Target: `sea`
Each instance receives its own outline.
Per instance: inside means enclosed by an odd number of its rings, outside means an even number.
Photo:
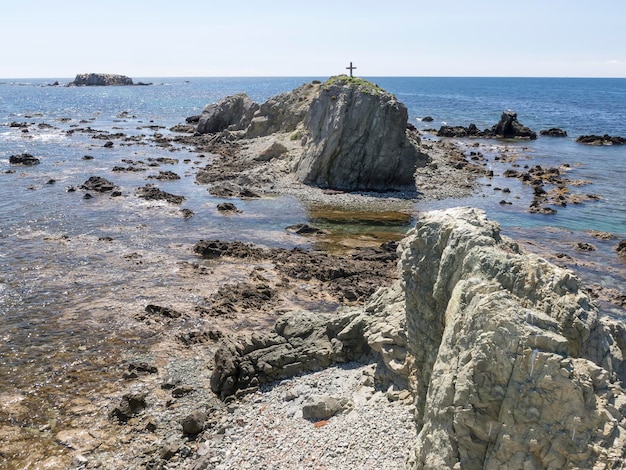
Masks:
[[[124,326],[121,317],[128,314],[107,299],[116,298],[120,303],[146,299],[151,288],[163,289],[176,282],[165,273],[136,280],[136,270],[129,271],[118,259],[139,260],[149,252],[163,257],[164,264],[195,260],[189,247],[201,239],[241,240],[266,246],[311,247],[312,242],[284,231],[291,224],[309,223],[359,239],[401,238],[423,211],[456,206],[476,206],[486,211],[488,217],[500,223],[504,234],[541,253],[559,253],[577,260],[572,266],[584,282],[623,293],[626,282],[626,260],[618,256],[614,247],[626,237],[626,146],[587,146],[575,142],[576,137],[587,134],[626,136],[626,79],[546,78],[365,77],[396,96],[408,109],[409,121],[423,132],[423,139],[437,139],[428,129],[474,123],[481,130],[495,125],[504,110],[516,111],[520,122],[535,131],[557,127],[567,131],[567,138],[541,137],[533,141],[475,141],[484,149],[503,147],[519,156],[518,166],[561,167],[569,179],[587,183],[569,188],[574,193],[597,195],[600,199],[558,208],[554,215],[529,213],[532,189],[515,179],[500,176],[512,164],[489,159],[495,178],[479,180],[483,185],[467,198],[416,202],[410,215],[378,221],[370,216],[326,217],[292,197],[231,200],[243,213],[226,217],[214,209],[220,200],[194,181],[195,170],[209,162],[211,155],[199,155],[182,146],[165,147],[146,144],[146,138],[172,134],[170,128],[201,112],[204,106],[232,94],[244,92],[257,103],[311,81],[329,77],[179,78],[144,77],[134,79],[151,85],[124,87],[66,87],[72,78],[0,79],[0,441],[29,445],[46,439],[54,443],[53,433],[69,415],[65,407],[75,395],[103,393],[115,378],[109,368],[127,354],[147,347],[152,339],[138,336]],[[180,208],[134,198],[134,189],[149,183],[186,198]],[[73,191],[92,176],[102,176],[118,184],[123,196],[83,198],[84,191]],[[128,161],[156,162],[174,158],[172,162],[148,172],[112,172],[114,167]],[[104,148],[104,140],[93,138],[98,132],[121,133],[137,139],[127,145],[116,139],[113,148]],[[10,165],[9,157],[29,152],[42,162],[34,166]],[[181,180],[162,182],[146,178],[163,168],[181,175]],[[602,314],[626,320],[624,309],[613,305],[602,308]],[[179,208],[191,209],[195,215],[187,219],[180,216]],[[504,196],[496,187],[506,187],[508,204],[501,204]],[[14,451],[0,446],[0,459]],[[606,234],[600,239],[592,231]],[[94,132],[78,132],[88,127]]]

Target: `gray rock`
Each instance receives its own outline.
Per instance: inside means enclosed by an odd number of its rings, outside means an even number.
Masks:
[[[324,395],[315,395],[308,398],[302,407],[303,419],[320,420],[328,419],[340,413],[345,409],[349,402],[346,398],[340,398]]]
[[[407,108],[392,95],[364,80],[352,79],[344,76],[331,79],[322,85],[319,92],[313,100],[304,122],[304,128],[308,135],[306,151],[296,165],[296,179],[303,182],[340,190],[360,190],[383,191],[391,190],[416,191],[414,175],[416,168],[427,163],[428,157],[417,150],[418,139],[407,137]]]
[[[245,93],[242,93],[224,98],[216,103],[205,106],[198,120],[197,128],[197,132],[203,134],[220,132],[227,129],[232,130],[241,130],[246,128],[250,123],[255,112],[259,108],[258,104],[253,102]]]
[[[411,382],[416,396],[418,435],[411,460],[411,469],[452,468],[603,468],[625,461],[623,422],[626,398],[618,380],[623,353],[578,280],[570,271],[557,267],[534,255],[522,252],[515,243],[502,236],[498,225],[486,219],[484,212],[467,207],[424,214],[402,244],[401,271],[405,288],[408,349],[413,361]]]
[[[182,422],[183,434],[190,436],[194,436],[198,434],[203,430],[204,426],[207,416],[205,412],[200,410],[196,410],[184,418]]]

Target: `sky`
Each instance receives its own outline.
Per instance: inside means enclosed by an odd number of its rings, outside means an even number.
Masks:
[[[179,2],[168,0],[21,0],[4,2],[0,9],[0,29],[4,40],[0,52],[0,78],[73,78],[76,74],[92,72],[121,74],[133,77],[286,76],[325,77],[345,73],[350,61],[356,66],[355,74],[366,77],[395,76],[610,77],[626,77],[626,0],[528,0],[524,2],[509,2],[505,0],[376,0],[307,0],[218,0],[187,0]]]

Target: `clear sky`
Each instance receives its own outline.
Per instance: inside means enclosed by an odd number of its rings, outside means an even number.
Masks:
[[[295,76],[324,77],[343,73],[350,60],[358,67],[355,74],[363,76],[526,76],[571,77],[626,77],[626,0],[532,0],[512,2],[504,0],[358,0],[265,0],[183,0],[7,0],[0,6],[0,29],[3,39],[0,55],[0,78],[72,78],[78,73],[97,72],[125,74],[133,78],[187,76]]]

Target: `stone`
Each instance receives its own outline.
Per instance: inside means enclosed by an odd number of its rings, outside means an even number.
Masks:
[[[176,195],[163,191],[156,187],[149,184],[142,187],[136,189],[135,194],[139,197],[148,200],[163,200],[169,203],[176,204],[182,204],[186,198],[184,196]]]
[[[102,192],[106,192],[114,190],[116,186],[115,184],[105,178],[97,176],[92,176],[80,186],[80,190],[81,189],[89,191]]]
[[[194,436],[198,434],[203,430],[204,426],[207,416],[205,412],[201,410],[195,410],[184,418],[181,424],[182,424],[183,434],[189,436]]]
[[[328,419],[344,411],[348,403],[346,398],[340,398],[324,395],[313,395],[304,402],[302,408],[302,412],[303,418],[313,420],[323,420]]]
[[[607,134],[602,136],[596,135],[582,135],[575,139],[576,142],[588,145],[594,145],[598,146],[607,145],[622,145],[626,144],[626,138],[618,136],[611,136]]]
[[[540,135],[544,136],[555,137],[567,137],[567,133],[565,130],[558,128],[549,128],[551,129],[540,130]]]
[[[24,153],[17,155],[11,155],[9,158],[9,164],[19,165],[30,166],[36,165],[41,163],[39,159],[28,153]]]
[[[146,394],[142,393],[130,393],[123,396],[118,406],[111,412],[111,417],[118,420],[121,423],[126,423],[131,418],[147,407]]]
[[[517,113],[510,111],[506,111],[502,113],[500,120],[492,129],[493,133],[498,137],[509,138],[521,138],[535,140],[537,137],[536,133],[520,123],[517,118]]]

